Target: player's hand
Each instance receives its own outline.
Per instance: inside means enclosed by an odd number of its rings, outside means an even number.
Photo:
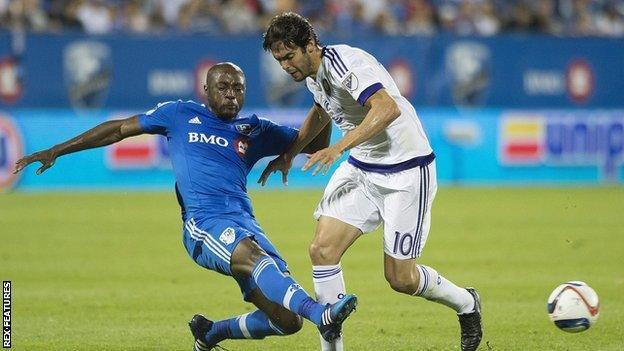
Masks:
[[[33,162],[39,162],[43,165],[35,173],[39,175],[52,166],[53,166],[57,156],[56,152],[53,151],[53,149],[47,149],[24,157],[18,160],[13,171],[13,175],[17,173]]]
[[[278,171],[282,172],[282,181],[284,185],[288,185],[288,174],[290,169],[292,165],[293,158],[285,154],[282,154],[273,160],[269,162],[269,163],[264,170],[261,175],[257,182],[263,186],[265,185],[267,180],[270,175]]]
[[[324,175],[327,173],[332,164],[342,156],[343,152],[334,146],[330,146],[330,147],[320,150],[310,156],[310,157],[301,170],[306,171],[311,168],[316,164],[318,164],[312,174],[313,175],[317,175],[320,171]]]

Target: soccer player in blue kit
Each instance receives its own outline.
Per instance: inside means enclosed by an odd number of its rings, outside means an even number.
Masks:
[[[146,133],[167,136],[176,183],[175,190],[182,211],[184,246],[194,261],[202,267],[233,277],[239,285],[245,300],[254,304],[258,310],[228,319],[214,322],[196,314],[188,324],[195,339],[194,351],[206,351],[214,348],[224,339],[261,339],[267,336],[293,334],[302,328],[302,316],[314,323],[326,340],[332,341],[339,337],[342,323],[356,307],[357,297],[352,294],[332,305],[322,305],[313,300],[288,273],[287,264],[256,222],[246,188],[247,175],[254,164],[263,157],[282,154],[295,139],[298,133],[295,129],[277,125],[254,115],[242,117],[237,116],[243,104],[246,87],[244,74],[239,67],[231,63],[219,63],[208,71],[205,88],[208,106],[189,101],[166,102],[145,113],[120,120],[107,121],[63,143],[17,160],[14,172],[18,172],[33,162],[41,162],[42,166],[35,173],[40,174],[53,165],[57,157],[82,150],[108,145],[129,137]],[[327,146],[328,140],[327,134],[319,146],[313,146],[303,152],[313,152]]]

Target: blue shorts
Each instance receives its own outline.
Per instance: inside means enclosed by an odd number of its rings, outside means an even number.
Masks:
[[[281,272],[288,272],[288,266],[272,243],[268,239],[254,218],[244,214],[239,216],[229,216],[194,218],[187,219],[184,224],[183,235],[184,245],[189,255],[198,265],[225,275],[232,276],[230,265],[231,255],[240,241],[246,238],[254,240],[276,263]],[[248,278],[236,279],[245,300],[248,300],[248,295],[258,287],[250,275]]]

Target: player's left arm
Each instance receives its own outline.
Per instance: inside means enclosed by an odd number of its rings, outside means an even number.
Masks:
[[[325,174],[333,163],[346,151],[377,135],[390,125],[401,113],[395,100],[382,88],[369,97],[365,103],[369,110],[361,124],[346,134],[343,138],[333,145],[317,152],[311,156],[302,169],[305,171],[317,164],[317,166],[312,175],[314,175],[321,171]]]
[[[388,94],[386,90],[382,88],[375,93],[366,101],[365,105],[370,109],[361,124],[352,130],[334,146],[341,152],[346,151],[370,139],[378,134],[388,127],[394,120],[400,116],[401,112],[395,100]]]

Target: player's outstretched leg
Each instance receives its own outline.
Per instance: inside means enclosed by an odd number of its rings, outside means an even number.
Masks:
[[[294,330],[283,330],[273,323],[264,312],[258,310],[253,312],[225,320],[214,322],[199,314],[194,316],[189,323],[190,330],[195,340],[193,351],[206,351],[220,349],[218,343],[227,339],[262,339],[267,336],[276,335],[285,335],[292,334],[299,330],[300,326]],[[357,298],[351,294],[335,304],[327,307],[321,317],[322,321],[318,326],[319,331],[325,340],[329,341],[334,340],[339,336],[340,327],[342,323],[356,307],[357,303]]]
[[[232,318],[214,322],[209,320],[201,315],[195,315],[188,324],[195,339],[194,351],[205,351],[214,349],[218,347],[218,343],[227,339],[263,339],[267,336],[278,335],[288,335],[294,333],[301,329],[301,324],[293,323],[294,327],[289,329],[281,328],[275,323],[271,322],[268,316],[262,311],[258,310]]]
[[[324,339],[328,341],[332,341],[339,336],[339,329],[343,322],[351,313],[355,308],[357,304],[357,297],[354,295],[347,295],[336,303],[332,305],[322,305],[318,303],[309,296],[294,279],[289,276],[285,276],[270,257],[264,256],[258,260],[252,272],[252,277],[264,295],[270,300],[276,303],[279,303],[291,311],[307,319],[316,324]]]
[[[201,315],[195,315],[188,324],[192,334],[195,339],[193,351],[207,351],[214,350],[221,347],[215,343],[212,343],[206,340],[205,335],[213,329],[214,323]]]
[[[218,343],[226,339],[262,339],[267,336],[278,335],[290,335],[299,331],[302,327],[302,318],[281,306],[267,299],[258,288],[248,291],[246,290],[245,300],[254,304],[258,310],[225,320],[213,322],[200,315],[195,315],[189,324],[192,333],[195,338],[195,351],[204,351],[211,348],[216,348]]]
[[[311,298],[292,277],[283,274],[273,259],[269,256],[254,242],[250,239],[245,239],[238,244],[231,261],[232,273],[236,276],[251,276],[254,281],[266,298],[311,321],[316,325],[328,341],[333,341],[340,333],[325,331],[331,327],[338,330],[343,322],[353,311],[357,304],[357,297],[353,295],[348,295],[334,305],[321,305]]]

